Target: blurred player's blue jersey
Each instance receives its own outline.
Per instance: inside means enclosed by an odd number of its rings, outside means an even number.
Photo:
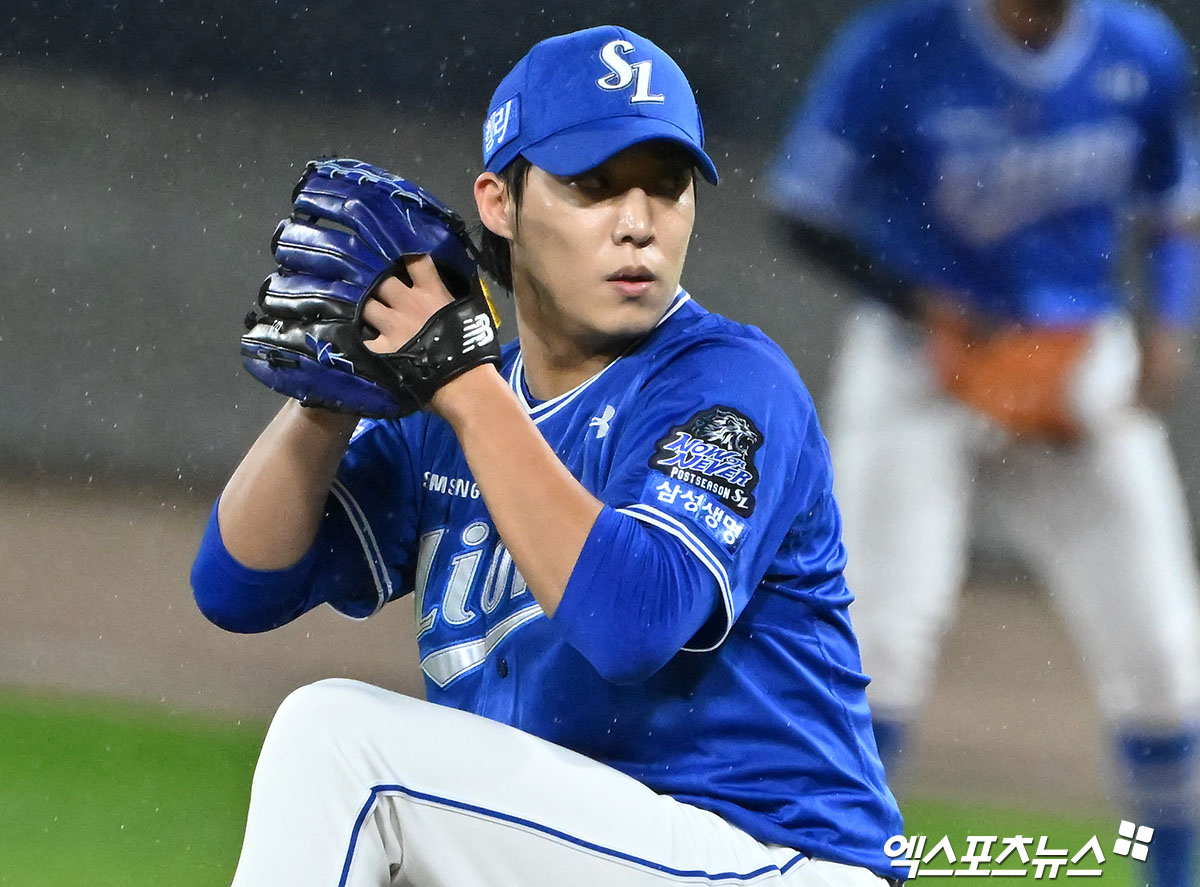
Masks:
[[[619,685],[606,681],[559,633],[532,597],[498,535],[450,426],[426,412],[395,422],[364,421],[350,444],[332,492],[342,507],[330,509],[318,543],[327,554],[316,578],[345,590],[331,603],[349,615],[362,616],[414,590],[420,654],[429,700],[510,724],[614,767],[659,792],[710,810],[764,842],[789,846],[811,856],[870,868],[894,877],[883,847],[903,827],[876,753],[842,569],[845,559],[827,449],[809,396],[786,356],[758,331],[706,312],[681,291],[656,329],[639,345],[574,391],[535,405],[524,388],[521,353],[515,344],[506,348],[502,372],[565,467],[608,506],[673,536],[715,577],[723,603],[697,636],[663,668],[641,684]]]
[[[1073,324],[1112,309],[1122,298],[1115,279],[1121,226],[1139,205],[1154,204],[1156,211],[1191,215],[1197,202],[1184,114],[1190,93],[1190,59],[1181,38],[1157,11],[1113,0],[1074,3],[1058,36],[1042,53],[1023,49],[1002,33],[983,0],[917,0],[870,9],[845,30],[820,70],[769,172],[770,199],[786,214],[848,235],[891,271],[908,282],[962,290],[979,310],[1007,318],[1045,325]]]

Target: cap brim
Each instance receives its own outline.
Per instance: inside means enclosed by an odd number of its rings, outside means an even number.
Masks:
[[[616,154],[634,145],[656,140],[670,141],[688,150],[695,158],[697,167],[705,179],[716,186],[719,179],[715,165],[705,152],[684,131],[664,120],[651,117],[632,116],[592,121],[564,130],[525,148],[520,151],[530,162],[552,174],[564,176],[576,175],[599,166]]]

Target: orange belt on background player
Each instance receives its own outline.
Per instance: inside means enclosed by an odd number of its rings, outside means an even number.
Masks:
[[[932,367],[944,389],[970,407],[986,415],[1017,437],[1034,437],[1062,444],[1077,443],[1083,436],[1083,429],[1070,402],[1070,387],[1090,339],[1091,327],[1040,329],[1010,326],[986,330],[967,316],[951,308],[936,307],[927,316],[930,326],[927,350]]]

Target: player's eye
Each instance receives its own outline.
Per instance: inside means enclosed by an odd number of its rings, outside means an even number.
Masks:
[[[597,194],[603,192],[609,185],[608,180],[603,176],[593,171],[572,177],[569,182],[573,188],[584,193],[591,194]]]
[[[677,199],[685,192],[693,180],[695,174],[691,166],[669,170],[660,178],[657,188],[658,192],[661,196]]]

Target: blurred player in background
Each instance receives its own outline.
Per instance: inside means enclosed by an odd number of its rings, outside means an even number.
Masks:
[[[499,85],[484,127],[484,163],[474,189],[494,272],[514,293],[519,340],[505,347],[499,367],[484,363],[442,384],[425,410],[398,420],[371,421],[288,402],[238,467],[215,508],[192,575],[198,603],[214,622],[236,631],[269,630],[324,602],[360,618],[413,590],[428,704],[350,681],[323,681],[289,696],[271,725],[256,772],[237,885],[602,885],[726,883],[870,887],[893,877],[884,843],[902,827],[875,749],[841,568],[844,561],[827,448],[808,395],[785,355],[760,332],[704,311],[679,284],[694,219],[697,174],[716,182],[692,92],[676,64],[654,44],[624,29],[603,26],[538,43]],[[408,341],[450,298],[429,255],[405,257],[411,287],[390,276],[368,290],[363,316],[380,334],[370,347],[386,354]],[[324,256],[303,258],[312,290],[345,293],[347,285],[320,277]],[[336,251],[344,236],[313,232]]]
[[[1198,242],[1191,229],[1197,195],[1186,165],[1192,60],[1180,37],[1159,11],[1112,0],[916,0],[877,6],[851,22],[828,52],[768,172],[769,199],[802,251],[849,278],[864,295],[849,321],[832,387],[831,440],[849,555],[848,575],[881,754],[893,774],[905,751],[905,732],[920,712],[941,637],[965,576],[973,497],[984,499],[1007,546],[1032,566],[1067,624],[1094,687],[1123,769],[1131,817],[1156,828],[1151,857],[1157,886],[1193,885],[1200,647],[1197,573],[1181,484],[1157,409],[1168,403],[1185,368],[1196,312]],[[1137,249],[1151,294],[1140,333],[1123,300],[1122,237],[1136,216],[1146,239]]]

